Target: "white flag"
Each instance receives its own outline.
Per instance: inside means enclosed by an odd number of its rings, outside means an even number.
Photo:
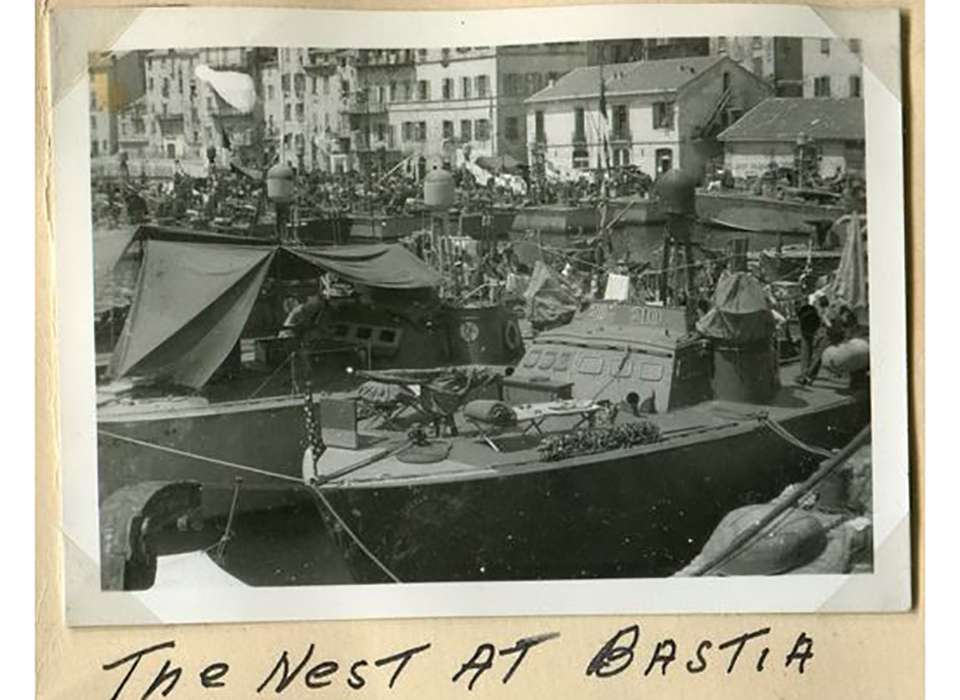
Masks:
[[[250,113],[254,108],[257,97],[253,78],[249,75],[244,73],[228,71],[215,71],[206,65],[197,65],[194,71],[196,78],[209,84],[220,98],[232,107],[242,113]]]

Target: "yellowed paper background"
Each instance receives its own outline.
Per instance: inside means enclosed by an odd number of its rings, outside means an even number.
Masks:
[[[342,666],[332,685],[313,692],[295,682],[281,697],[305,697],[319,691],[335,698],[354,693],[346,684],[346,669],[359,658],[372,662],[365,670],[367,697],[518,697],[807,698],[918,698],[922,696],[923,560],[921,487],[923,473],[922,408],[923,80],[923,3],[917,0],[872,3],[854,1],[821,3],[832,7],[880,6],[901,8],[903,23],[903,91],[906,130],[905,151],[908,222],[908,282],[911,287],[910,319],[912,509],[914,525],[914,610],[899,615],[777,615],[594,617],[426,620],[171,626],[137,628],[67,629],[63,617],[63,586],[57,442],[56,362],[54,342],[53,253],[50,213],[50,104],[59,87],[49,83],[50,67],[58,56],[48,35],[49,10],[92,5],[118,7],[118,33],[138,2],[52,0],[38,5],[37,362],[37,656],[38,696],[45,698],[110,698],[127,667],[105,673],[100,666],[144,647],[173,640],[177,648],[163,652],[184,671],[178,686],[168,697],[252,697],[283,651],[289,651],[294,666],[314,643],[313,662],[334,659]],[[489,642],[500,650],[513,646],[517,639],[557,631],[561,636],[533,649],[507,685],[500,681],[513,659],[504,656],[467,691],[464,677],[455,685],[451,679],[480,643]],[[223,2],[174,4],[285,6],[367,9],[471,9],[584,4],[575,2],[370,2]],[[638,622],[641,630],[636,659],[626,671],[606,680],[584,675],[587,665],[602,645],[620,629]],[[772,631],[757,648],[748,645],[733,674],[725,673],[730,654],[708,654],[709,666],[702,674],[689,674],[683,667],[703,639],[715,645],[738,635],[767,627]],[[413,659],[390,691],[386,685],[393,667],[373,669],[372,661],[427,642],[433,647]],[[679,658],[663,677],[658,668],[643,676],[657,640],[676,639]],[[785,658],[801,631],[813,639],[814,657],[800,676],[795,665],[784,669]],[[215,660],[230,664],[226,687],[202,692],[196,674]],[[163,662],[160,657],[145,660],[123,697],[139,697]],[[755,671],[757,654],[763,646],[770,647],[763,674]]]

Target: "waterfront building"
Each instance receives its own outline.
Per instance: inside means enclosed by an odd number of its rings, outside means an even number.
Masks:
[[[862,71],[860,55],[860,40],[853,39],[746,36],[710,37],[709,42],[709,55],[725,55],[772,84],[777,97],[862,97]]]
[[[598,167],[635,165],[648,174],[655,175],[675,167],[682,167],[700,175],[707,160],[720,156],[721,149],[714,136],[772,93],[767,83],[729,58],[723,57],[694,57],[586,67],[573,70],[557,81],[526,100],[528,144],[532,158],[542,157],[546,167],[559,171],[582,170]],[[605,120],[600,111],[602,83],[607,115]]]
[[[839,168],[842,172],[863,172],[865,148],[863,100],[858,98],[770,98],[761,102],[717,137],[724,147],[724,166],[739,178],[757,177],[768,170],[771,162],[790,167],[794,165],[794,156],[799,140],[814,145],[819,152],[819,172],[822,177],[833,177]]]
[[[140,52],[122,52],[111,54],[91,54],[89,71],[90,83],[90,153],[93,158],[115,154],[118,149],[120,133],[117,114],[128,105],[142,97],[144,90],[143,58]]]
[[[586,44],[580,42],[488,47],[452,47],[436,49],[418,49],[415,54],[412,76],[398,81],[392,98],[388,89],[387,122],[389,131],[394,134],[395,146],[421,170],[436,164],[456,165],[463,159],[481,156],[502,158],[504,162],[527,162],[527,125],[524,100],[574,68],[585,66],[587,62]]]

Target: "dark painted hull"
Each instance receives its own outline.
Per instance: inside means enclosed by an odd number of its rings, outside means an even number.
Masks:
[[[160,450],[107,435],[118,435],[188,453],[248,466],[293,478],[298,478],[304,440],[303,401],[296,397],[212,405],[206,408],[172,410],[153,415],[102,417],[98,420],[98,477],[100,503],[120,488],[148,481],[200,481],[203,489],[203,514],[208,517],[222,515],[228,512],[236,477],[244,478],[239,506],[243,510],[255,510],[286,504],[285,493],[303,489],[295,482]]]
[[[845,213],[843,207],[816,204],[816,203],[747,195],[698,192],[696,196],[697,215],[702,220],[718,225],[745,231],[791,232],[796,233],[811,233],[815,230],[810,221],[835,220]]]
[[[819,462],[753,421],[718,433],[622,452],[555,463],[551,469],[517,470],[509,475],[407,486],[323,488],[323,495],[359,538],[400,580],[410,582],[637,577],[661,577],[673,574],[696,555],[724,514],[740,505],[766,501],[810,474]],[[822,446],[841,446],[869,421],[869,407],[865,400],[795,417],[782,423],[801,438]],[[321,505],[328,524],[358,581],[372,582],[385,580]]]

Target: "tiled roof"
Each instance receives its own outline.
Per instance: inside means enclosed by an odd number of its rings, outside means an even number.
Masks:
[[[599,96],[601,72],[605,83],[606,95],[624,95],[654,92],[675,91],[717,62],[726,59],[717,56],[685,58],[643,61],[577,68],[567,73],[552,85],[532,95],[526,102],[542,102],[581,98],[594,98]]]
[[[858,98],[768,98],[758,104],[732,125],[718,135],[719,141],[794,141],[802,133],[815,140],[864,140],[864,109],[863,100]]]

